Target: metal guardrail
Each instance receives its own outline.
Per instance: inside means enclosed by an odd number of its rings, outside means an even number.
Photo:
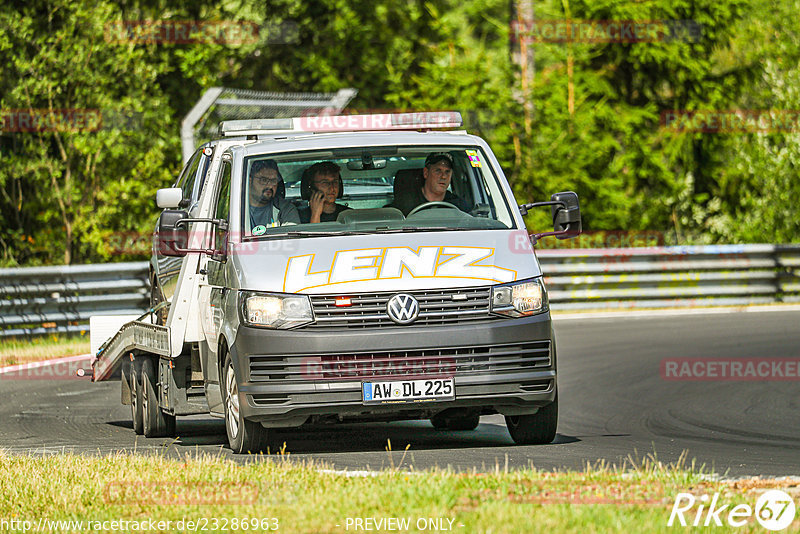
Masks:
[[[545,277],[552,308],[556,310],[650,308],[688,306],[741,305],[783,302],[800,302],[800,245],[720,245],[709,246],[600,249],[546,249],[537,251]],[[0,337],[46,334],[60,332],[88,331],[88,322],[91,315],[143,314],[149,306],[148,262],[126,263],[32,268],[0,269]]]
[[[45,267],[0,269],[0,337],[38,335],[56,333],[88,331],[89,318],[93,315],[140,315],[149,308],[148,262],[130,262],[124,263]]]
[[[603,249],[557,249],[536,251],[541,264],[553,309],[661,308],[666,307],[760,304],[782,302],[800,302],[800,245],[776,245],[765,244]]]

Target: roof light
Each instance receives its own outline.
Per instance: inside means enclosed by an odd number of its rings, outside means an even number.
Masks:
[[[248,135],[278,131],[290,131],[294,128],[293,119],[289,118],[283,118],[281,119],[265,119],[243,120],[236,120],[224,121],[219,124],[219,132],[222,136],[243,135]]]
[[[278,119],[236,120],[220,122],[219,133],[223,136],[241,136],[292,133],[314,133],[394,130],[420,130],[446,128],[459,128],[463,124],[461,113],[454,111],[443,111],[441,112],[414,112],[385,114],[321,116]]]

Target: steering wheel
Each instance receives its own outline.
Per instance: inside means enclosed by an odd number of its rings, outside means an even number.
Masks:
[[[460,211],[458,207],[448,202],[440,201],[430,201],[419,205],[410,211],[406,217],[409,217],[418,212],[432,207],[440,207],[444,208],[453,209]]]

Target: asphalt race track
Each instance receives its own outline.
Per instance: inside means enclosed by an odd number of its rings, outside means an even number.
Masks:
[[[667,358],[800,358],[800,311],[792,310],[725,313],[696,313],[642,317],[557,319],[560,416],[557,440],[551,445],[518,447],[512,444],[501,416],[485,416],[474,432],[444,432],[434,430],[428,422],[400,422],[388,424],[355,424],[282,431],[279,435],[292,459],[326,461],[332,469],[371,470],[401,465],[419,469],[433,466],[485,470],[525,467],[582,469],[587,464],[603,460],[614,465],[655,453],[660,461],[673,462],[683,453],[721,475],[800,475],[800,381],[753,379],[734,381],[670,381],[661,377],[661,361]],[[138,437],[132,432],[129,407],[120,405],[119,382],[92,383],[87,379],[17,379],[0,377],[0,448],[13,453],[53,454],[65,451],[92,453],[130,450],[183,455],[200,451],[228,456],[223,420],[206,417],[179,418],[177,440]],[[386,452],[387,440],[391,440],[393,454]]]

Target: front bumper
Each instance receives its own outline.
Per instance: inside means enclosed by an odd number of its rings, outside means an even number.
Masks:
[[[280,331],[241,326],[230,350],[239,380],[240,404],[244,417],[271,427],[299,426],[309,419],[380,420],[426,418],[447,409],[518,415],[534,412],[554,399],[556,383],[556,349],[549,312],[526,318],[493,320],[461,326],[423,327],[390,327],[361,330],[356,329],[319,333],[312,330]],[[363,405],[361,389],[363,381],[437,377],[453,376],[456,400],[401,404]]]

